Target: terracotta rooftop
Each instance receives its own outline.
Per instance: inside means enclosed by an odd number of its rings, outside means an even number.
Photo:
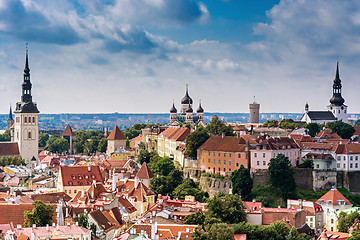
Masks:
[[[336,154],[359,154],[360,152],[360,143],[354,143],[352,144],[339,144],[336,150]]]
[[[316,135],[316,138],[320,138],[324,139],[322,138],[329,139],[341,139],[341,137],[336,133],[332,133],[332,130],[328,128],[326,128]]]
[[[245,145],[246,141],[242,138],[239,138],[231,136],[224,136],[226,137],[211,135],[209,139],[198,148],[198,149],[208,151],[212,151],[233,152],[243,152],[245,151],[246,143]]]
[[[111,133],[110,134],[107,138],[109,140],[126,140],[126,138],[122,131],[120,130],[118,126],[115,126]]]
[[[71,198],[71,197],[65,193],[63,192],[55,192],[57,193],[52,193],[34,194],[28,196],[30,196],[32,200],[40,200],[47,204],[52,203],[52,204],[56,204],[58,203],[60,199],[62,199],[66,202],[72,199]]]
[[[19,151],[18,143],[16,142],[0,142],[0,156],[15,156],[20,154]]]
[[[70,126],[71,125],[67,125],[61,136],[76,136],[76,134],[75,134]]]
[[[64,166],[60,166],[60,174],[59,174],[62,179],[63,186],[88,186],[92,185],[93,181],[104,183],[104,180],[101,172],[99,166],[80,166],[72,167]]]
[[[146,163],[144,162],[136,176],[141,179],[151,179],[155,176],[154,175]]]
[[[96,210],[89,213],[89,215],[95,220],[99,227],[103,229],[104,231],[108,231],[113,228],[113,226],[112,224],[100,210]]]
[[[131,141],[135,142],[140,141],[142,141],[142,135],[140,135],[136,137],[131,139]]]
[[[315,202],[321,205],[329,205],[333,206],[346,205],[352,205],[349,200],[344,197],[336,188],[334,188],[330,190]]]

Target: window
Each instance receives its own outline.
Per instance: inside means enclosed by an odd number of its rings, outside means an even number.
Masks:
[[[213,163],[215,166],[215,160],[214,158]]]
[[[337,166],[337,168],[340,168],[340,163],[338,163]]]
[[[31,132],[29,130],[28,134],[28,138],[31,139]]]
[[[35,117],[33,117],[33,123],[35,123]]]
[[[213,152],[213,156],[215,156],[215,152]]]
[[[316,163],[316,168],[319,169],[320,168],[318,163],[317,165]]]
[[[221,163],[221,160],[218,160],[220,166]]]
[[[257,153],[254,153],[254,157],[256,158],[257,157]]]
[[[344,162],[346,160],[346,156],[344,156],[343,158]]]
[[[229,166],[231,166],[231,160],[229,160]]]
[[[313,221],[313,217],[311,217],[310,219],[311,223]]]
[[[219,158],[220,156],[220,151],[218,154]]]
[[[263,166],[267,165],[266,164],[266,161],[263,161]]]
[[[354,167],[353,166],[352,162],[351,164],[350,162],[350,168]]]
[[[355,168],[358,168],[358,163],[355,163]]]
[[[27,117],[24,117],[24,122],[27,123]]]
[[[353,156],[350,156],[350,160],[352,161],[353,160]]]
[[[355,160],[358,160],[358,156],[355,156]]]
[[[224,153],[224,157],[226,157],[226,153]]]
[[[239,158],[241,158],[241,154],[239,152],[238,157]]]
[[[204,164],[204,160],[203,158],[203,162]]]
[[[69,190],[69,194],[71,194],[71,190]]]
[[[224,160],[224,167],[226,164],[226,160]]]
[[[263,153],[263,158],[265,158],[265,153]]]
[[[341,159],[340,155],[339,157],[338,155],[337,160],[340,161]]]
[[[229,153],[229,157],[231,157],[231,153]]]
[[[346,168],[346,164],[343,164],[343,168]]]
[[[257,161],[257,165],[259,166],[260,165],[260,161]]]
[[[334,224],[334,219],[331,219],[331,224]]]
[[[208,163],[210,163],[210,159],[208,159]]]
[[[239,167],[239,163],[236,163],[236,167]]]

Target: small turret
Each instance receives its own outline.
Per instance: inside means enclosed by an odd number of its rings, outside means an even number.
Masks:
[[[307,102],[306,101],[305,108],[305,112],[308,113],[309,111],[309,106]]]

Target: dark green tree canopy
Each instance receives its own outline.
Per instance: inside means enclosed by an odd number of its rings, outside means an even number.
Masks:
[[[221,136],[224,132],[225,136],[233,136],[235,135],[233,131],[231,126],[226,124],[226,122],[219,119],[220,118],[216,115],[213,115],[211,121],[206,125],[206,129],[208,133],[216,135],[220,135]]]
[[[56,139],[49,145],[49,151],[53,153],[64,153],[68,151],[69,149],[69,144],[67,140],[61,137]],[[51,137],[49,140],[50,141]]]
[[[46,226],[47,224],[51,225],[53,220],[53,214],[54,214],[52,205],[47,205],[41,201],[37,200],[32,203],[33,207],[35,208],[31,211],[25,211],[24,214],[25,221],[24,224],[25,227],[30,227],[34,224],[36,224],[36,226]]]
[[[250,170],[245,168],[242,164],[241,167],[233,172],[232,173],[230,178],[232,182],[232,193],[240,195],[243,200],[247,200],[248,195],[250,194],[253,186],[253,180],[251,177]]]
[[[291,164],[289,160],[285,155],[281,154],[279,154],[276,158],[272,158],[270,161],[268,171],[270,176],[269,180],[271,185],[275,187],[276,188],[280,189],[284,201],[289,198],[293,198],[296,197],[296,186],[294,176],[294,171],[291,166]]]
[[[308,133],[311,137],[315,137],[317,133],[318,134],[321,131],[322,127],[323,126],[317,123],[305,123],[303,127],[308,129]]]
[[[185,154],[187,157],[196,158],[197,156],[197,149],[210,137],[206,129],[200,126],[197,129],[186,137],[186,147]]]
[[[331,129],[333,133],[337,133],[341,138],[346,139],[350,139],[353,134],[355,133],[355,128],[350,125],[341,121],[337,121],[333,122],[329,122],[324,126]]]

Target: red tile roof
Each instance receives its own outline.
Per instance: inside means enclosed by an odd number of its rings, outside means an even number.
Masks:
[[[321,205],[329,205],[333,206],[344,205],[352,205],[350,201],[343,196],[336,188],[334,188],[330,190],[315,202]],[[343,201],[343,205],[342,203]]]
[[[141,179],[151,179],[155,176],[154,175],[146,163],[144,162],[136,176]]]
[[[332,133],[332,130],[327,128],[326,128],[316,135],[317,138],[333,139],[341,139],[341,137],[336,133]]]
[[[71,125],[67,125],[61,136],[75,136],[77,135],[73,132],[71,127],[69,126]]]
[[[104,183],[104,180],[101,172],[99,166],[80,166],[72,167],[64,166],[60,166],[60,177],[62,178],[62,182],[63,186],[88,186],[92,185],[93,181]]]
[[[354,143],[352,144],[339,144],[336,150],[336,154],[359,154],[360,152],[360,143]]]
[[[23,203],[25,204],[0,204],[0,224],[12,223],[15,225],[23,225],[25,220],[24,216],[24,212],[27,211],[31,211],[35,207],[31,204]],[[57,222],[56,215],[56,205],[54,206],[53,204],[53,213],[54,211],[53,218],[53,222],[55,223]]]
[[[137,141],[141,142],[142,140],[142,135],[140,135],[136,137],[131,139],[132,142],[137,142]]]
[[[72,199],[71,198],[71,197],[65,193],[63,192],[55,192],[57,193],[52,193],[36,194],[28,195],[30,196],[32,200],[40,200],[47,204],[52,203],[52,204],[56,204],[58,203],[60,199],[62,199],[66,202]]]
[[[190,133],[190,129],[186,127],[182,127],[180,128],[171,136],[170,140],[173,141],[180,141],[185,142],[186,138]]]
[[[110,134],[107,138],[109,140],[126,140],[126,138],[122,131],[117,127],[119,126],[115,126],[111,133]]]
[[[19,151],[18,143],[16,142],[0,142],[0,156],[15,156],[20,154]]]
[[[244,139],[230,136],[227,136],[223,137],[219,136],[211,135],[209,139],[199,147],[200,150],[211,151],[233,152],[243,152],[245,151],[246,143]]]
[[[89,213],[89,214],[96,222],[100,228],[107,232],[108,231],[114,228],[112,224],[100,210],[96,210]]]

